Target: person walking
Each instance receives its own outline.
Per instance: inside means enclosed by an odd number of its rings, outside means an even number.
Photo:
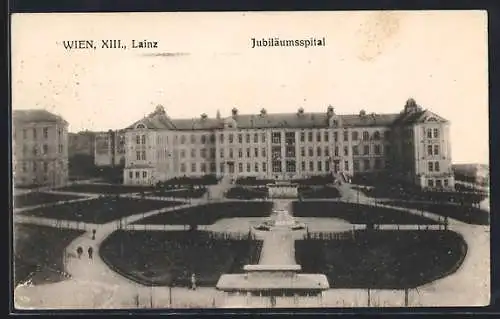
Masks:
[[[191,277],[191,288],[192,290],[196,290],[196,277],[194,273],[193,273]]]
[[[94,248],[90,247],[88,249],[88,255],[89,259],[93,259],[93,249]]]
[[[83,254],[83,250],[81,246],[78,246],[77,250],[76,250],[78,258],[79,259],[81,259],[81,255]]]
[[[97,229],[93,229],[92,232],[92,240],[95,240],[96,230]]]

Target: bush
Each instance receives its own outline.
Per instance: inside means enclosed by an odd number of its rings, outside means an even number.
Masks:
[[[253,188],[248,188],[242,187],[236,186],[238,187],[234,187],[227,191],[226,196],[227,198],[240,199],[248,199],[267,198],[268,194],[268,190],[267,187]]]

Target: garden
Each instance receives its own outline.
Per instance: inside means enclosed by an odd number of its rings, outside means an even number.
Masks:
[[[180,204],[180,202],[143,199],[125,198],[114,196],[101,196],[100,198],[92,199],[85,201],[63,204],[55,206],[48,206],[19,213],[23,215],[58,219],[101,224],[125,217],[140,213],[158,209],[172,207]]]
[[[247,186],[265,186],[265,185],[274,183],[274,180],[270,179],[258,179],[255,177],[240,177],[242,178],[238,178],[235,183],[236,185]]]
[[[258,187],[249,187],[235,186],[230,189],[226,192],[225,197],[232,199],[263,199],[268,197],[268,188],[264,186]]]
[[[422,231],[356,231],[354,237],[338,240],[322,240],[312,239],[296,241],[296,258],[305,273],[322,273],[326,275],[330,283],[330,288],[395,289],[413,288],[449,275],[456,271],[462,263],[467,251],[467,244],[460,235],[450,231]]]
[[[353,224],[370,224],[374,225],[385,224],[396,224],[403,225],[416,224],[425,225],[436,224],[438,223],[426,217],[414,215],[403,211],[387,208],[353,203],[339,202],[317,201],[296,201],[292,203],[294,217],[308,217],[337,218],[345,220]]]
[[[248,217],[267,217],[269,216],[273,206],[273,202],[223,202],[219,203],[214,203],[179,209],[172,211],[148,217],[138,221],[134,224],[186,225],[210,225],[221,219],[227,218]]]
[[[142,186],[111,184],[74,184],[69,186],[63,187],[58,189],[58,191],[81,193],[104,194],[115,194],[138,193],[152,191],[154,187],[148,186]]]
[[[18,224],[14,224],[14,245],[13,249],[14,259],[14,283],[16,286],[30,279],[33,285],[59,282],[69,277],[64,271],[64,252],[66,247],[75,239],[84,233],[83,231],[67,229],[61,229],[45,226]]]
[[[174,286],[191,286],[191,275],[195,274],[197,286],[207,286],[214,287],[222,274],[229,273],[242,273],[244,265],[257,263],[262,245],[261,242],[249,238],[240,240],[213,237],[211,233],[200,231],[172,231],[166,232],[160,231],[156,232],[148,231],[116,231],[102,243],[99,253],[101,257],[108,266],[117,272],[134,281],[146,285],[159,286],[163,285]]]
[[[330,186],[321,186],[317,187],[311,186],[304,186],[299,188],[299,196],[303,198],[340,198],[341,196],[340,192],[339,191],[336,187]]]
[[[14,196],[14,208],[21,208],[46,204],[54,203],[62,201],[67,201],[82,198],[81,196],[69,195],[56,194],[39,192],[31,192]]]

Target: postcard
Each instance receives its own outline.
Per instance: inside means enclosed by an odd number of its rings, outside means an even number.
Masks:
[[[119,309],[413,307],[484,306],[490,304],[490,248],[487,15],[485,11],[326,11],[314,12],[89,13],[13,14],[11,27],[13,215],[13,292],[16,309]]]

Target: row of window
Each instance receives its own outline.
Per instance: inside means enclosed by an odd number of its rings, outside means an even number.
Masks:
[[[26,161],[24,161],[20,163],[21,167],[21,171],[24,173],[28,172],[29,167],[33,172],[43,171],[41,172],[48,172],[49,168],[49,162],[35,161],[30,162]],[[17,164],[14,170],[14,172],[17,168]],[[62,168],[62,166],[58,169],[58,170]]]
[[[440,151],[439,145],[428,145],[427,148],[427,155],[429,156],[433,156],[439,155]]]
[[[428,163],[428,171],[431,172],[440,172],[440,163],[436,161],[437,162],[433,162],[431,161],[429,162]]]
[[[432,188],[434,187],[438,188],[445,187],[449,187],[449,183],[448,179],[442,179],[444,180],[438,179],[427,179],[427,186]]]
[[[137,171],[129,171],[129,177],[130,179],[134,179],[135,176],[135,179],[140,179],[142,175],[142,179],[147,179],[148,177],[148,171],[141,171],[135,170]]]
[[[43,128],[42,129],[42,136],[44,139],[48,139],[49,137],[49,128],[45,127]],[[37,139],[38,137],[38,132],[39,128],[34,128],[32,129],[31,130],[33,139]],[[27,129],[23,129],[22,131],[23,139],[27,139],[29,130]],[[58,129],[58,136],[60,137],[62,134],[62,129]],[[14,129],[13,135],[14,133],[14,139],[16,136],[15,130]]]
[[[425,134],[427,138],[431,139],[435,139],[439,138],[440,134],[438,127],[433,129],[429,128],[424,131],[424,135]]]
[[[41,150],[41,154],[38,146],[33,146],[31,150],[31,154],[34,156],[38,156],[39,154],[46,155],[49,153],[49,145],[45,144],[43,144]],[[29,155],[28,154],[28,146],[24,145],[22,150],[23,156]],[[64,149],[63,145],[59,143],[58,148],[58,153],[62,154]]]

